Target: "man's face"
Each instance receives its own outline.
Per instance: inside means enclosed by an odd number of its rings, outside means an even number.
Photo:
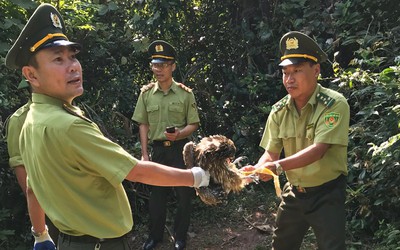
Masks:
[[[170,82],[172,78],[172,74],[175,69],[175,63],[171,62],[159,63],[152,63],[151,66],[152,71],[154,75],[159,83],[164,83],[164,82],[168,83]]]
[[[308,100],[314,91],[317,84],[317,78],[320,72],[320,64],[311,64],[308,62],[302,62],[302,63],[285,66],[282,69],[282,77],[283,83],[287,91],[293,99],[298,100],[304,100],[308,101]]]
[[[59,47],[54,47],[43,49],[36,53],[35,57],[39,67],[28,66],[24,66],[29,68],[22,71],[31,84],[34,92],[48,95],[65,101],[71,103],[74,98],[81,95],[83,92],[83,87],[82,83],[83,81],[81,64],[76,57],[77,52],[72,47],[64,46],[57,46]]]

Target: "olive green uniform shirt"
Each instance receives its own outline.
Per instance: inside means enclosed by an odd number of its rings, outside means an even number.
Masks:
[[[347,175],[347,153],[349,122],[350,111],[347,101],[340,93],[323,87],[318,84],[316,89],[307,104],[301,111],[300,117],[289,95],[274,105],[266,123],[266,127],[260,145],[263,148],[274,153],[280,153],[283,148],[286,157],[290,156],[307,147],[315,143],[321,143],[332,144],[321,159],[307,166],[291,170],[285,172],[288,180],[293,185],[305,187],[311,187],[320,185],[337,177],[341,174]]]
[[[137,163],[137,160],[117,144],[104,137],[97,125],[81,115],[79,108],[64,103],[60,100],[45,95],[32,93],[32,103],[21,132],[20,147],[22,158],[28,174],[28,186],[32,188],[42,208],[57,228],[64,233],[71,235],[89,235],[100,238],[112,238],[122,236],[131,230],[133,223],[130,207],[127,196],[122,185],[123,180]]]
[[[149,132],[148,137],[151,141],[156,140],[166,140],[165,134],[164,134],[166,127],[173,126],[177,127],[180,129],[184,128],[187,124],[192,124],[200,122],[195,99],[193,92],[183,84],[177,83],[173,80],[172,84],[168,92],[164,93],[159,87],[157,83],[152,83],[144,87],[138,99],[132,119],[133,120],[141,124],[149,124]]]
[[[11,115],[6,124],[6,133],[7,143],[9,158],[9,164],[12,169],[18,166],[23,165],[21,154],[19,148],[19,139],[20,133],[28,112],[31,104],[31,99],[26,104],[22,106]]]

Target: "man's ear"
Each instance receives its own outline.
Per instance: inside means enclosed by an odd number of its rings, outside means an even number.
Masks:
[[[172,71],[175,71],[176,67],[176,63],[173,63],[172,67]]]
[[[39,86],[36,75],[36,71],[34,67],[32,66],[23,66],[22,69],[22,73],[26,79],[27,79],[29,83],[35,87]]]
[[[320,64],[315,64],[315,76],[318,77],[320,73]]]

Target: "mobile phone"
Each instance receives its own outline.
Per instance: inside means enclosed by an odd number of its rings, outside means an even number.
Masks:
[[[167,133],[175,133],[175,127],[173,126],[169,127],[167,127],[166,130]]]

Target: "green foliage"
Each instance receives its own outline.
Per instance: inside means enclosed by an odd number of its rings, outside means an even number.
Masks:
[[[31,239],[29,217],[27,216],[26,201],[21,189],[16,181],[13,171],[8,167],[3,158],[0,167],[0,190],[1,188],[0,197],[1,204],[0,211],[0,249],[17,249],[17,246],[32,245]],[[5,151],[2,155],[7,154]]]
[[[380,243],[381,241],[381,245],[386,247],[386,249],[392,249],[399,250],[400,248],[399,244],[398,244],[400,240],[400,231],[398,225],[396,226],[384,220],[380,221],[379,222],[379,228],[375,234],[374,239],[379,241]]]
[[[349,158],[350,168],[350,178],[348,206],[353,209],[349,214],[351,219],[350,226],[355,229],[358,234],[365,232],[371,233],[376,231],[376,238],[382,237],[379,224],[380,220],[392,221],[392,227],[400,228],[399,208],[400,192],[397,184],[400,180],[397,174],[400,156],[400,128],[399,123],[400,119],[399,104],[400,83],[399,79],[400,71],[400,66],[393,66],[375,74],[369,73],[360,69],[354,70],[349,70],[341,75],[341,80],[351,86],[349,100],[353,112],[350,133]]]
[[[0,241],[5,241],[9,236],[14,234],[14,230],[11,230],[4,229],[0,230]],[[7,210],[4,209],[0,210],[0,222],[1,222],[7,218],[10,214],[11,213]]]
[[[336,22],[337,35],[339,39],[335,41],[338,52],[335,56],[335,73],[342,87],[349,87],[346,92],[351,109],[351,122],[349,152],[349,176],[348,203],[349,226],[352,237],[357,238],[370,234],[374,235],[374,239],[389,247],[394,237],[398,236],[394,233],[389,241],[387,237],[390,230],[400,228],[400,219],[398,214],[400,194],[397,185],[399,181],[397,173],[399,166],[400,152],[399,148],[400,116],[398,104],[400,83],[399,78],[399,43],[400,31],[397,26],[391,24],[399,22],[399,11],[390,7],[389,1],[337,1],[334,15]],[[387,227],[380,225],[381,220],[393,222]],[[347,70],[342,70],[340,66],[348,66]]]

